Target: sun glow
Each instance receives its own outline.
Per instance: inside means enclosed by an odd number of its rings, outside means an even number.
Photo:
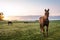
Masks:
[[[33,2],[32,0],[30,1],[19,1],[21,0],[17,1],[16,0],[12,1],[13,0],[9,1],[8,0],[6,1],[2,1],[0,0],[0,12],[3,12],[4,16],[4,18],[2,19],[7,20],[12,20],[13,18],[12,19],[8,16],[21,16],[34,15],[44,15],[44,10],[45,8],[49,8],[50,10],[50,16],[60,16],[60,12],[59,9],[60,11],[59,6],[60,6],[57,2],[58,5],[55,4],[54,6],[54,4],[55,2],[51,4],[49,0],[48,2],[50,3],[47,3],[47,1],[45,2],[41,1],[43,2],[40,1],[39,3],[39,0],[37,0]],[[52,5],[49,5],[50,4]],[[44,0],[44,1],[45,1],[45,0]]]
[[[9,20],[9,18],[8,17],[4,15],[4,19],[3,17],[4,20]]]

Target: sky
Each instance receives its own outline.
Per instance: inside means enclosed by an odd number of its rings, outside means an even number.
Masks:
[[[60,0],[0,0],[0,12],[3,12],[4,14],[4,16],[21,16],[34,15],[44,15],[44,11],[45,13],[44,9],[48,9],[49,8],[50,9],[49,13],[50,11],[50,16],[60,16]]]

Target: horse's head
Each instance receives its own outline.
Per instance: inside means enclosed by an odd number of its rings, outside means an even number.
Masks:
[[[45,16],[49,17],[49,8],[47,11],[45,8]]]

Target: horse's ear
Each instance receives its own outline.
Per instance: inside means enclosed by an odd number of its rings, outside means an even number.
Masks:
[[[46,9],[45,10],[46,12]]]
[[[49,9],[48,10],[49,12]]]

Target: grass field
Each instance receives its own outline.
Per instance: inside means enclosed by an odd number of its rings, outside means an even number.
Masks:
[[[37,22],[28,23],[18,22],[14,22],[13,25],[9,25],[9,27],[6,21],[6,23],[4,22],[0,22],[0,40],[60,40],[60,21],[50,21],[49,30],[49,36],[47,37],[43,37],[40,31],[39,23]]]

